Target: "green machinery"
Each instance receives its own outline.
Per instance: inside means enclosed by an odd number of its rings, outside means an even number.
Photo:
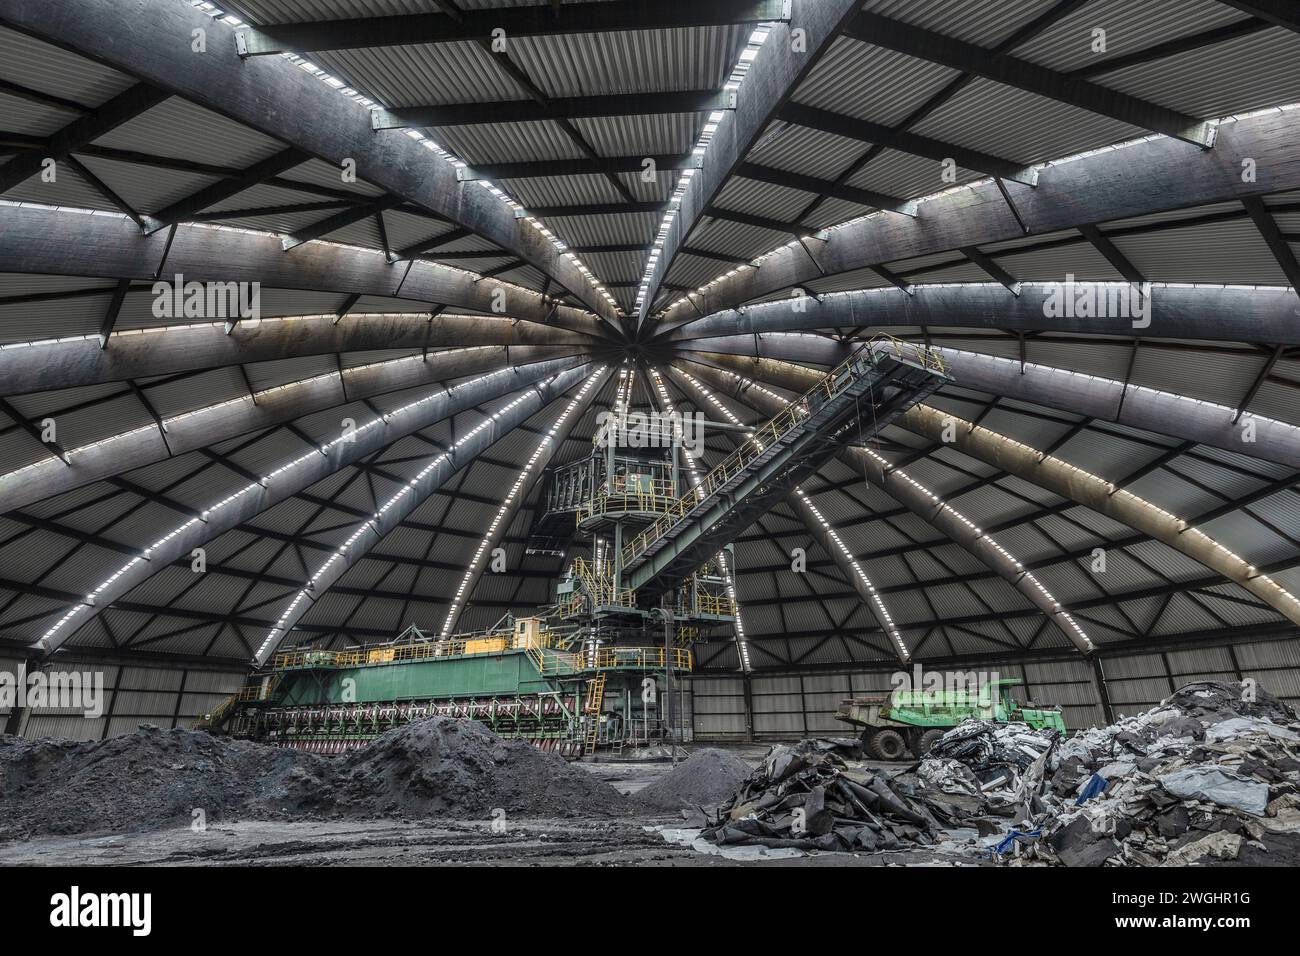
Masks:
[[[406,721],[439,714],[482,720],[503,736],[522,738],[570,757],[679,740],[678,675],[692,671],[694,644],[735,639],[730,541],[848,441],[862,440],[947,380],[940,359],[923,347],[873,339],[776,418],[754,429],[675,414],[657,370],[647,369],[667,412],[631,413],[628,405],[637,368],[624,364],[613,410],[602,414],[589,455],[549,470],[543,508],[531,530],[526,552],[561,557],[564,563],[551,604],[518,617],[508,615],[487,630],[444,637],[411,626],[390,642],[340,649],[309,645],[281,650],[236,693],[199,723],[212,731],[330,754],[355,747]],[[698,465],[705,428],[740,430],[748,435],[741,447],[704,475]]]
[[[1065,735],[1066,728],[1058,705],[1021,704],[1012,697],[1011,688],[1023,684],[1019,679],[1005,678],[982,684],[973,689],[898,690],[886,695],[856,697],[841,701],[835,717],[861,729],[864,751],[881,760],[900,760],[909,752],[919,759],[948,730],[970,718],[1000,722],[1022,722],[1037,729],[1052,728]]]

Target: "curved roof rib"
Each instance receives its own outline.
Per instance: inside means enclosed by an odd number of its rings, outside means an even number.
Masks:
[[[407,299],[552,325],[578,334],[609,337],[609,329],[587,312],[559,305],[521,287],[437,263],[423,261],[391,262],[379,251],[321,242],[292,257],[280,253],[280,238],[271,234],[190,224],[178,227],[173,234],[142,236],[126,217],[0,204],[0,271],[37,274],[72,275],[138,280],[150,289],[155,281],[172,282],[178,273],[188,282],[256,282],[267,288],[296,289]]]
[[[1151,285],[1149,315],[1080,316],[1048,307],[1049,301],[1070,291],[1078,294],[1090,289],[1101,295],[1117,294],[1127,283],[1079,281],[1073,288],[1061,283],[1019,283],[1021,290],[1017,295],[996,284],[913,285],[907,290],[885,288],[782,299],[692,318],[661,337],[663,342],[685,342],[722,335],[841,328],[935,327],[1003,330],[1010,332],[1063,332],[1096,335],[1142,336],[1300,345],[1300,296],[1286,286],[1248,287]]]
[[[314,573],[289,603],[266,636],[256,655],[257,663],[264,663],[310,609],[318,594],[323,594],[388,533],[397,527],[460,469],[515,429],[531,416],[554,402],[560,401],[568,390],[578,388],[578,393],[560,418],[561,425],[575,408],[584,406],[595,396],[589,389],[604,376],[602,369],[592,376],[588,366],[566,372],[519,393],[487,415],[480,424],[459,437],[447,450],[431,458],[415,477],[380,506],[372,518],[362,521],[348,538]],[[482,559],[491,537],[491,533],[484,538],[466,577],[467,582],[482,571]],[[448,621],[453,622],[463,593],[457,592]],[[558,443],[544,444],[553,452]],[[499,517],[490,531],[496,531],[500,523]],[[534,481],[541,470],[531,474]]]
[[[822,53],[833,42],[844,24],[860,6],[859,0],[790,0],[789,23],[776,23],[757,53],[741,88],[736,110],[720,120],[704,154],[702,167],[692,176],[658,248],[659,255],[649,270],[648,282],[642,298],[638,324],[644,321],[651,311],[669,267],[701,218],[709,214],[711,203],[748,153],[754,143]],[[911,215],[911,207],[901,201],[891,201],[898,211]],[[891,203],[890,197],[878,196],[880,203]]]
[[[1085,470],[927,404],[917,404],[897,418],[897,425],[939,444],[949,445],[962,453],[1089,508],[1156,539],[1245,588],[1284,617],[1300,625],[1300,600],[1250,563],[1187,522]]]
[[[950,539],[963,547],[1009,584],[1038,609],[1083,653],[1091,653],[1095,648],[1084,631],[1038,579],[992,537],[929,489],[867,448],[849,447],[841,454],[864,478]],[[699,366],[699,374],[726,389],[739,400],[769,416],[778,413],[786,403],[772,392],[752,387],[753,381],[735,372]]]
[[[1246,412],[1240,407],[1215,404],[1163,391],[1054,367],[1034,365],[996,356],[937,346],[956,385],[1128,426],[1300,468],[1300,426]],[[680,352],[743,372],[754,357],[788,359],[794,353],[815,364],[833,366],[848,354],[845,345],[825,339],[786,341],[779,334],[758,339],[745,336],[703,340],[691,344],[703,347]],[[809,373],[803,388],[810,387],[816,375]]]
[[[521,384],[536,383],[548,374],[555,378],[528,386],[533,397],[502,415],[500,428],[527,418],[526,408],[549,399],[542,397],[570,387],[585,376],[586,364],[573,369],[576,359],[531,366],[526,373],[514,369],[496,372],[434,394],[375,419],[360,424],[321,449],[284,464],[171,531],[129,561],[90,592],[83,603],[71,608],[34,643],[41,656],[50,654],[103,609],[162,568],[189,554],[191,550],[323,479],[345,465],[380,450],[402,436],[519,389]]]
[[[56,455],[0,475],[0,512],[6,512],[94,482],[246,434],[290,422],[300,417],[409,388],[428,386],[435,395],[449,381],[510,366],[523,369],[534,363],[553,363],[579,351],[547,348],[480,346],[386,360],[317,375],[188,412],[100,440],[89,446],[67,449],[67,461]]]
[[[307,153],[337,165],[353,160],[357,177],[485,237],[540,270],[606,320],[613,321],[614,310],[551,241],[515,215],[486,188],[458,182],[454,168],[402,133],[374,131],[369,110],[280,57],[239,59],[234,28],[189,5],[168,0],[140,0],[132,6],[129,20],[123,18],[121,5],[111,0],[88,0],[70,11],[39,0],[13,0],[0,11],[0,23],[107,63],[147,83],[231,117]],[[194,31],[204,31],[208,52],[197,56],[191,49]]]
[[[702,314],[718,312],[809,281],[908,258],[1194,206],[1231,201],[1300,187],[1300,116],[1296,110],[1276,111],[1220,122],[1215,149],[1198,151],[1167,137],[1148,138],[1042,167],[1037,185],[981,183],[934,196],[920,203],[916,218],[873,215],[827,231],[823,237],[785,246],[762,258],[756,267],[742,267],[665,308],[657,317],[660,328],[674,327]],[[1254,160],[1254,176],[1242,178],[1244,160]]]

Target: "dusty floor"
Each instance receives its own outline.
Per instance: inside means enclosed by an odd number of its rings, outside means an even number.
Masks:
[[[103,836],[43,837],[0,846],[0,866],[63,865],[399,865],[597,865],[718,866],[738,863],[667,842],[653,827],[680,825],[671,815],[647,815],[633,820],[519,819],[417,823],[389,821],[303,822],[244,821],[211,823],[202,833],[183,828]],[[830,854],[743,862],[739,865],[790,866],[974,863],[923,851],[864,855]],[[644,763],[610,762],[577,765],[625,793],[634,793],[671,770],[670,762]],[[743,758],[757,763],[767,748],[757,747],[738,751]]]

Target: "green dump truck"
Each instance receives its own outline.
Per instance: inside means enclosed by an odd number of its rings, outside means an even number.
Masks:
[[[842,701],[836,713],[836,718],[861,729],[864,752],[878,760],[900,760],[909,753],[919,759],[947,731],[969,718],[1006,722],[1023,722],[1036,729],[1052,728],[1064,735],[1066,730],[1059,706],[1028,703],[1022,705],[1011,696],[1011,688],[1024,683],[1018,679],[1006,678],[990,682],[975,690],[897,690],[888,694],[850,698]]]

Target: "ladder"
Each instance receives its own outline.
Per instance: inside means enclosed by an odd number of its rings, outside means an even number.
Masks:
[[[583,712],[589,716],[589,722],[586,732],[584,746],[584,755],[593,753],[596,748],[600,724],[600,718],[603,706],[603,694],[606,678],[606,674],[602,671],[597,673],[591,683],[588,699]]]

